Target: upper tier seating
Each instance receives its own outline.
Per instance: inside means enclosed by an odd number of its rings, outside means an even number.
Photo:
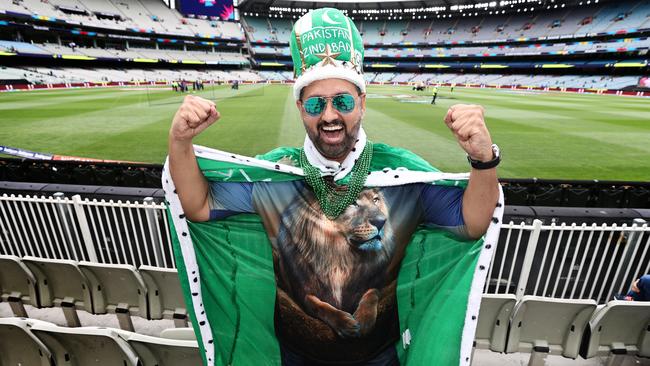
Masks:
[[[650,25],[650,3],[636,0],[625,0],[595,5],[566,8],[538,8],[532,13],[525,13],[471,16],[467,17],[457,16],[450,18],[432,18],[431,14],[425,19],[381,20],[356,20],[355,24],[362,33],[364,44],[452,43],[491,40],[541,37],[606,32],[646,27]],[[288,43],[292,24],[290,20],[273,18],[269,19],[244,16],[245,20],[250,27],[251,41],[276,41]],[[269,36],[271,28],[276,32]],[[588,17],[591,21],[585,22]]]
[[[0,9],[31,15],[39,15],[69,21],[74,23],[109,29],[133,29],[173,35],[192,36],[198,35],[202,37],[211,38],[215,37],[222,38],[244,40],[244,35],[237,23],[204,19],[186,18],[175,10],[168,8],[160,0],[135,0],[131,1],[117,0],[50,0],[46,1],[34,0],[21,0],[16,2],[12,1],[5,1],[0,5]],[[75,13],[63,10],[67,9],[75,9]],[[99,17],[95,14],[100,13],[104,15]]]

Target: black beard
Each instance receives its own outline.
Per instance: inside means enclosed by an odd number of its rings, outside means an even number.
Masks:
[[[325,157],[331,160],[339,159],[347,155],[352,149],[356,141],[360,126],[360,120],[357,122],[356,127],[352,133],[349,133],[344,122],[340,120],[336,120],[328,122],[321,122],[316,127],[316,131],[306,130],[310,139],[314,144],[318,151]],[[339,144],[332,145],[330,144],[325,144],[321,139],[321,128],[325,126],[342,126],[345,134],[343,141]]]

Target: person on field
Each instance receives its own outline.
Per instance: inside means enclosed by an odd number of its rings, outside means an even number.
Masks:
[[[438,91],[438,87],[434,86],[432,89],[432,99],[431,104],[434,105],[437,97]]]

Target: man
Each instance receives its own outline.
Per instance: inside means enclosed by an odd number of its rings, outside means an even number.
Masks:
[[[174,117],[170,131],[168,167],[185,217],[192,221],[222,220],[239,213],[258,213],[272,246],[277,290],[275,326],[284,365],[393,365],[398,363],[395,345],[400,333],[396,302],[396,280],[407,245],[420,223],[445,229],[461,237],[479,238],[489,226],[499,196],[496,172],[499,156],[484,122],[482,106],[458,105],[450,108],[444,120],[473,165],[466,189],[419,183],[394,185],[389,181],[403,182],[411,160],[429,165],[408,151],[368,142],[361,123],[366,110],[366,87],[362,72],[363,44],[359,33],[350,19],[336,9],[323,8],[309,12],[296,22],[290,43],[296,77],[294,97],[307,134],[303,149],[271,161],[302,168],[304,179],[273,182],[261,180],[249,183],[248,175],[245,182],[208,182],[197,165],[192,139],[221,118],[214,102],[189,95]],[[376,169],[382,158],[392,162]],[[370,181],[384,182],[370,188]],[[242,159],[232,154],[232,160]]]
[[[431,104],[434,105],[437,97],[438,91],[438,87],[434,86],[432,90],[432,99]]]
[[[618,295],[614,297],[619,300],[636,301],[650,301],[650,274],[646,274],[637,279],[633,282],[629,291],[625,296]]]

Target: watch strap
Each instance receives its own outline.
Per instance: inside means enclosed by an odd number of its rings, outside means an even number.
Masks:
[[[499,165],[501,159],[501,155],[498,146],[495,144],[492,145],[493,154],[493,158],[490,160],[485,162],[473,159],[468,155],[467,156],[468,161],[473,168],[478,170],[482,170],[491,169]]]

